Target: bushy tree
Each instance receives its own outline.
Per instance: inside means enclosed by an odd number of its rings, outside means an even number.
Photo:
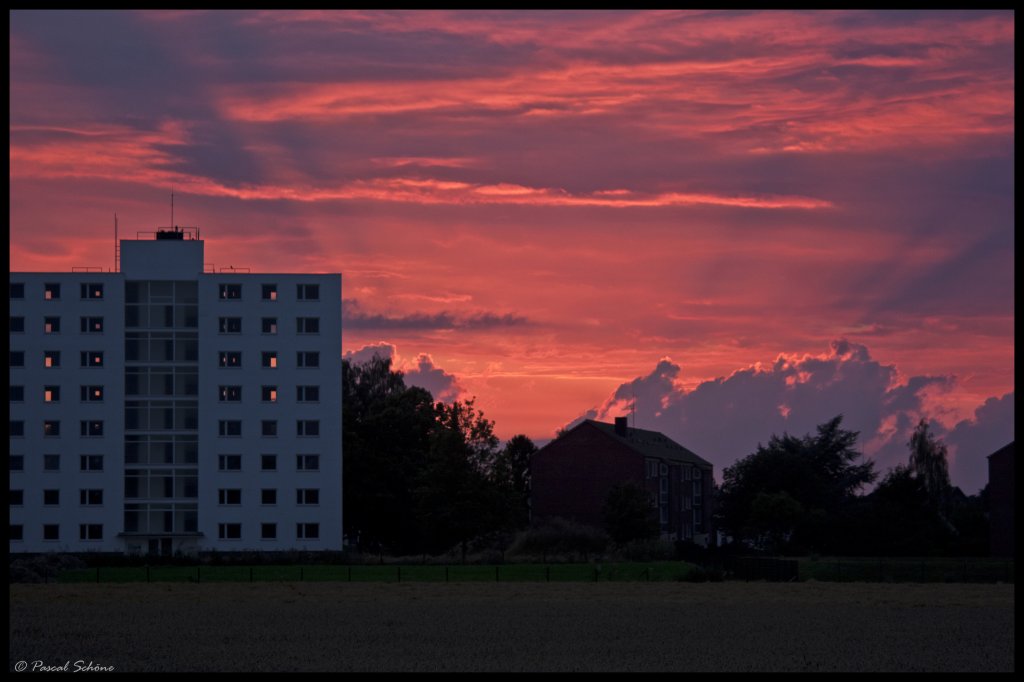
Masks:
[[[660,528],[655,509],[651,505],[651,494],[635,482],[626,482],[612,486],[603,509],[603,518],[606,532],[617,545],[622,546],[632,541],[648,539],[658,535]]]
[[[762,498],[759,514],[754,514],[754,503],[759,495],[777,496],[782,493],[799,506],[799,511],[787,501],[792,528],[785,533],[793,550],[836,551],[842,544],[841,530],[858,492],[877,478],[872,460],[862,461],[862,454],[854,448],[859,433],[841,428],[842,414],[827,422],[817,427],[817,433],[800,438],[787,434],[771,437],[766,447],[759,444],[755,452],[724,469],[716,504],[719,527],[735,539],[757,546],[764,531],[764,512],[772,498]],[[779,519],[777,514],[772,523],[778,525]]]

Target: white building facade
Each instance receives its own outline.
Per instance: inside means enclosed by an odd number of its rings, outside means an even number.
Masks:
[[[187,231],[158,231],[156,239],[120,241],[120,272],[10,273],[10,552],[117,552],[167,554],[212,551],[337,550],[342,548],[341,330],[341,274],[317,275],[204,272],[203,242]]]

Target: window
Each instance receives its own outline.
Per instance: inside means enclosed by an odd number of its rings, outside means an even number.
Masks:
[[[277,420],[261,420],[261,435],[265,437],[277,437]]]
[[[80,471],[103,471],[103,455],[80,455]]]
[[[12,541],[19,541],[23,540],[23,526],[20,524],[10,524],[10,530],[9,539]]]
[[[80,358],[81,367],[103,367],[103,351],[81,351]]]
[[[103,504],[103,489],[80,489],[80,505],[85,506],[98,506]]]
[[[60,298],[60,284],[56,283],[44,283],[44,300],[55,300]]]
[[[218,535],[219,539],[241,539],[241,523],[222,523],[218,525]]]
[[[297,526],[296,535],[297,539],[319,539],[319,523],[298,523]]]
[[[265,386],[267,385],[261,387],[261,400],[265,402],[277,402],[277,386]]]
[[[60,502],[60,493],[59,489],[47,489],[43,491],[43,506],[58,506]]]
[[[236,402],[241,400],[242,386],[225,386],[221,385],[218,390],[218,397],[220,402]]]
[[[11,316],[10,318],[9,331],[13,333],[20,333],[24,332],[24,317],[18,316]]]
[[[702,504],[702,486],[700,480],[695,479],[693,482],[693,487],[692,491],[693,495],[693,504],[696,506]]]
[[[9,455],[9,471],[23,471],[24,465],[24,455]]]
[[[103,540],[103,528],[102,524],[80,524],[80,540]]]
[[[219,436],[228,437],[241,436],[242,430],[242,424],[241,420],[219,420]]]
[[[690,466],[684,466],[682,470],[683,473],[682,480],[686,481],[687,480],[691,480],[692,476],[692,471]]]
[[[19,489],[17,490],[9,490],[9,502],[10,506],[23,506],[23,490]]]
[[[220,471],[237,471],[241,470],[241,454],[230,454],[228,455],[218,455],[218,467]]]
[[[44,402],[59,402],[60,398],[60,386],[44,386]]]
[[[104,430],[104,422],[101,420],[84,420],[80,422],[80,435],[83,437],[102,437]]]
[[[273,454],[263,454],[261,457],[261,470],[266,471],[275,471],[277,468],[277,456]]]
[[[694,533],[699,533],[703,532],[702,517],[702,510],[699,508],[693,508],[693,527]]]
[[[319,489],[296,489],[296,505],[318,505],[319,501]]]
[[[103,400],[104,387],[100,385],[84,385],[80,387],[80,399],[84,402],[102,402]]]
[[[43,465],[44,471],[60,471],[60,454],[43,454]]]
[[[10,283],[10,299],[24,299],[24,283]]]
[[[319,471],[319,454],[300,454],[296,456],[296,469],[302,471]]]
[[[60,317],[44,317],[44,334],[56,334],[60,332]]]
[[[102,333],[104,326],[103,317],[80,317],[80,332],[82,333],[91,334]]]
[[[319,318],[315,317],[296,317],[297,334],[319,334]]]
[[[319,300],[319,284],[297,284],[297,300],[305,300],[314,301]]]
[[[242,318],[238,317],[219,317],[219,334],[240,334],[242,331]]]
[[[221,284],[219,287],[219,298],[222,300],[239,300],[242,296],[242,288],[240,284]]]
[[[299,436],[312,437],[319,436],[319,420],[297,420],[297,428],[296,435]]]
[[[59,540],[59,524],[44,524],[43,527],[43,540]]]
[[[262,300],[269,301],[277,301],[277,284],[263,284],[261,288],[261,294]]]
[[[241,367],[242,361],[242,355],[240,351],[220,351],[218,354],[219,367]]]
[[[80,284],[80,298],[94,300],[99,300],[103,298],[103,284]]]
[[[49,368],[55,368],[60,366],[60,351],[44,351],[44,367]]]
[[[277,334],[277,317],[263,317],[261,323],[262,334]]]
[[[24,386],[20,385],[10,385],[9,390],[10,402],[23,402],[24,398]]]
[[[261,505],[276,505],[277,496],[276,495],[277,489],[261,489]]]
[[[276,539],[276,523],[261,523],[261,539]]]
[[[297,366],[299,367],[314,368],[319,367],[319,352],[299,352],[297,355]]]
[[[10,351],[10,367],[24,367],[24,351]]]
[[[262,367],[267,368],[277,368],[277,355],[276,351],[271,351],[269,352],[262,352],[261,357],[261,361]]]
[[[306,386],[297,386],[297,402],[319,402],[319,386],[313,385],[308,385]]]
[[[10,436],[15,437],[24,437],[24,420],[13,420],[9,422],[9,430]]]
[[[241,505],[241,489],[218,489],[218,505]]]
[[[43,432],[44,437],[60,437],[60,420],[47,420],[42,423],[44,427]]]

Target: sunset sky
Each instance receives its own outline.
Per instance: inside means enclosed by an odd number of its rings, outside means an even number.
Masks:
[[[906,460],[908,431],[923,415],[951,447],[953,480],[971,494],[987,482],[986,455],[1013,439],[1014,16],[1012,12],[14,12],[10,13],[10,268],[14,271],[64,271],[76,266],[112,266],[114,212],[123,236],[169,224],[172,187],[176,224],[201,226],[208,263],[280,272],[342,272],[345,350],[359,358],[383,351],[438,398],[474,397],[504,439],[520,431],[541,442],[583,415],[609,420],[637,399],[636,426],[663,431],[722,468],[781,431],[802,434],[841,411],[881,470]]]

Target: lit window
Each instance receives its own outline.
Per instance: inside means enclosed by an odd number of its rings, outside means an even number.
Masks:
[[[266,301],[276,301],[278,293],[276,284],[262,284],[262,299]]]
[[[98,300],[103,298],[103,284],[80,284],[80,298],[85,299]]]
[[[99,402],[103,401],[104,388],[100,385],[84,385],[80,387],[80,400],[84,402]]]
[[[242,293],[241,284],[221,284],[219,287],[219,298],[223,300],[236,300],[241,299]]]
[[[104,353],[101,351],[81,351],[80,356],[80,362],[82,367],[102,367],[104,362]]]
[[[103,317],[82,317],[80,320],[80,329],[81,333],[92,334],[103,332],[104,324]]]
[[[44,402],[58,402],[60,399],[60,386],[44,386]]]
[[[44,366],[48,368],[55,368],[60,366],[60,351],[44,351]]]
[[[265,402],[277,402],[277,386],[261,386],[261,400]]]
[[[242,355],[240,351],[220,351],[218,354],[218,363],[220,367],[236,368],[241,367],[242,361]]]
[[[272,351],[273,352],[262,352],[262,366],[265,368],[277,368],[277,353]]]
[[[271,317],[262,318],[262,334],[277,334],[277,318]]]
[[[219,386],[218,393],[219,401],[226,402],[234,402],[241,401],[242,386]]]
[[[46,283],[44,286],[44,300],[55,300],[60,298],[60,284],[54,283]]]
[[[60,332],[60,317],[54,317],[44,317],[44,334],[54,334]]]

